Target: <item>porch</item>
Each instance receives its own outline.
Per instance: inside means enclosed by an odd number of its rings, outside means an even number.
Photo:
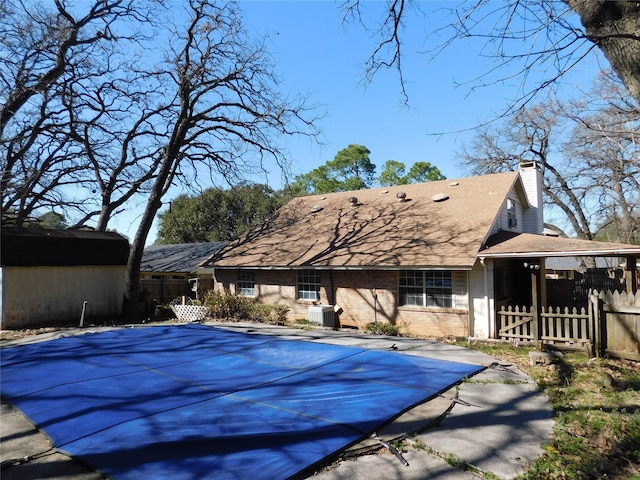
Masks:
[[[612,355],[640,360],[640,295],[638,291],[639,275],[637,259],[640,255],[640,246],[597,242],[547,236],[501,232],[490,239],[486,249],[477,254],[482,264],[491,263],[493,274],[493,286],[495,302],[492,309],[494,330],[491,337],[516,343],[533,343],[541,347],[547,346],[560,349],[582,349],[594,355]],[[553,274],[547,275],[546,261],[550,258],[571,258],[593,259],[611,257],[616,261],[599,276],[591,274],[562,279]]]

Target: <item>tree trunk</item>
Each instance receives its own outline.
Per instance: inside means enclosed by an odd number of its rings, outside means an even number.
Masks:
[[[572,9],[577,12],[586,31],[588,38],[600,47],[616,72],[620,77],[634,97],[640,102],[640,2],[625,0],[565,0]]]
[[[140,321],[141,315],[139,304],[140,274],[140,268],[146,241],[156,215],[162,205],[162,198],[166,190],[165,185],[170,181],[173,161],[170,159],[165,159],[152,188],[150,195],[130,249],[125,278],[125,289],[124,296],[123,313],[128,321],[136,323]]]

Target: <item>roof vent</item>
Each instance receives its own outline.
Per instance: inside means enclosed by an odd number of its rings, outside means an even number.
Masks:
[[[404,202],[406,199],[406,193],[404,192],[398,192],[396,195],[397,198],[399,202]]]
[[[384,191],[383,189],[380,193],[380,195],[383,195],[388,193],[389,192],[386,188]]]
[[[450,186],[455,187],[453,186],[458,186],[459,184],[459,182],[458,181],[454,181],[450,183]]]
[[[355,207],[359,205],[357,197],[351,197],[350,196],[349,201],[352,207]]]
[[[321,211],[324,208],[318,205],[313,205],[315,206],[311,207],[311,213],[317,213]]]
[[[450,197],[449,196],[443,193],[439,193],[434,195],[433,194],[432,201],[435,202],[441,202],[446,200]]]

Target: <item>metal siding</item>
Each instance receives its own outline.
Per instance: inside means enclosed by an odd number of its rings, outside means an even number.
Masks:
[[[125,266],[62,266],[60,267],[4,267],[2,278],[3,299],[1,324],[2,328],[25,328],[35,326],[46,326],[78,324],[84,300],[88,302],[85,314],[85,322],[98,317],[116,317],[121,315],[124,289]]]
[[[536,166],[531,167],[521,168],[520,173],[523,185],[526,192],[530,207],[524,211],[523,218],[522,232],[541,234],[544,227],[543,212],[542,189],[542,174]]]

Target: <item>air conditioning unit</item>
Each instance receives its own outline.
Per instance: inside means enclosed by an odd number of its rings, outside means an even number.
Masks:
[[[324,326],[334,328],[335,326],[335,317],[334,306],[330,305],[315,305],[308,307],[308,318],[310,323]]]

